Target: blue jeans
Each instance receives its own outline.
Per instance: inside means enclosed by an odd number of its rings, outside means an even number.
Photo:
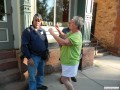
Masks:
[[[45,61],[41,59],[41,57],[33,55],[32,54],[32,58],[34,62],[34,66],[28,65],[28,71],[29,77],[28,75],[29,86],[29,90],[37,90],[37,87],[41,87],[42,84],[44,79],[44,71]],[[36,73],[37,70],[37,75]]]

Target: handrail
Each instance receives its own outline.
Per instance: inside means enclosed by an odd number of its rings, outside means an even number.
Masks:
[[[91,33],[91,34],[97,41],[97,46],[99,42],[101,44],[103,43],[99,40]]]
[[[95,56],[97,53],[97,47],[100,42],[100,40],[99,40],[91,33],[90,33],[97,41],[97,43],[95,47]]]

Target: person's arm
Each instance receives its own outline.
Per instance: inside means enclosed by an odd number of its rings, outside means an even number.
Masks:
[[[22,51],[25,57],[29,60],[31,57],[28,45],[29,45],[30,38],[29,31],[25,30],[24,30],[22,34],[21,40],[22,38],[21,47]]]
[[[22,52],[23,52],[25,57],[28,59],[27,64],[31,65],[32,67],[34,64],[34,62],[32,58],[31,57],[31,56],[28,45],[29,45],[30,39],[30,35],[28,30],[24,30],[22,34]]]
[[[63,45],[71,45],[71,43],[69,39],[68,38],[64,39],[61,38],[55,34],[52,28],[50,28],[49,31],[50,33],[58,43],[58,44]]]

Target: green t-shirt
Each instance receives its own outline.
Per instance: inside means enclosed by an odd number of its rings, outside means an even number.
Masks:
[[[73,45],[66,46],[62,46],[60,49],[60,58],[61,64],[67,65],[71,65],[70,66],[79,64],[80,60],[80,56],[82,47],[82,34],[80,33],[73,33],[69,32],[67,35],[67,37],[70,41],[72,44]]]

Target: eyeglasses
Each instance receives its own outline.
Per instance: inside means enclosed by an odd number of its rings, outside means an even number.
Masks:
[[[40,22],[43,20],[41,18],[38,18],[33,21]]]

